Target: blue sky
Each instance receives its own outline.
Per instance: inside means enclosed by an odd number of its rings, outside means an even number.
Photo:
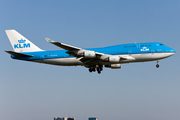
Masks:
[[[95,116],[102,120],[116,119],[131,120],[180,120],[180,73],[179,75],[180,67],[179,57],[180,43],[180,0],[160,0],[156,1],[132,0],[125,1],[117,0],[91,0],[87,1],[81,0],[76,1],[64,0],[33,0],[29,1],[21,0],[0,0],[0,37],[1,41],[0,48],[1,59],[0,66],[0,120],[52,120],[54,116],[62,116],[72,117],[74,113],[76,120],[86,120],[90,117]],[[128,43],[141,42],[160,42],[176,50],[176,54],[169,58],[160,61],[160,69],[155,68],[156,62],[122,64],[122,69],[117,70],[105,69],[100,75],[96,73],[89,73],[87,69],[83,67],[66,67],[41,64],[15,60],[11,59],[9,54],[5,53],[4,50],[13,50],[7,37],[4,31],[8,29],[15,29],[43,50],[58,50],[59,48],[46,42],[45,37],[49,37],[54,40],[82,48],[99,47]]]

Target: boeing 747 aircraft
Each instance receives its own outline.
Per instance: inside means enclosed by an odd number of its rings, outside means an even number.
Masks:
[[[142,43],[124,44],[105,47],[99,48],[94,48],[84,49],[77,47],[58,42],[56,42],[48,38],[45,38],[48,42],[57,46],[65,50],[61,50],[47,51],[41,49],[31,42],[26,38],[16,31],[14,30],[5,30],[6,33],[14,50],[15,51],[4,51],[10,54],[13,59],[23,60],[28,61],[49,64],[53,65],[68,66],[77,66],[79,65],[84,66],[89,69],[89,72],[93,72],[97,71],[100,74],[103,69],[103,67],[105,67],[113,69],[117,69],[121,68],[121,64],[126,63],[136,62],[140,62],[157,61],[157,64],[156,66],[158,69],[159,65],[159,60],[162,59],[169,57],[175,54],[175,50],[166,46],[163,44],[158,42]]]

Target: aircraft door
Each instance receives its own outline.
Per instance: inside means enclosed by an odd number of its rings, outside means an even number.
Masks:
[[[130,49],[128,52],[129,55],[132,55],[132,51]]]
[[[42,54],[41,58],[41,62],[45,61],[44,60],[44,56]]]
[[[136,43],[137,48],[140,48],[140,44],[138,43]]]
[[[154,50],[153,48],[151,51],[151,52],[153,55],[155,51]]]

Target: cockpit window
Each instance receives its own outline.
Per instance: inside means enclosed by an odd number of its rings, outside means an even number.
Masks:
[[[163,45],[165,44],[161,44],[159,45]]]

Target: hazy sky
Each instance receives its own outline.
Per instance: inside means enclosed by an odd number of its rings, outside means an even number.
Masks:
[[[74,113],[76,120],[86,120],[90,117],[94,116],[101,120],[180,120],[180,59],[179,55],[180,45],[180,0],[86,0],[0,0],[0,38],[1,42],[0,47],[1,60],[0,65],[0,120],[52,120],[54,116],[62,116],[72,117]],[[160,42],[176,50],[176,54],[169,58],[160,61],[160,68],[155,68],[156,61],[144,63],[137,63],[123,64],[121,69],[116,70],[104,69],[102,74],[93,73],[89,73],[85,67],[68,67],[48,65],[16,60],[11,59],[9,54],[5,53],[4,50],[13,50],[4,30],[15,29],[43,50],[57,50],[61,49],[49,43],[43,38],[48,37],[54,40],[82,48],[99,47],[128,43],[141,42]]]

